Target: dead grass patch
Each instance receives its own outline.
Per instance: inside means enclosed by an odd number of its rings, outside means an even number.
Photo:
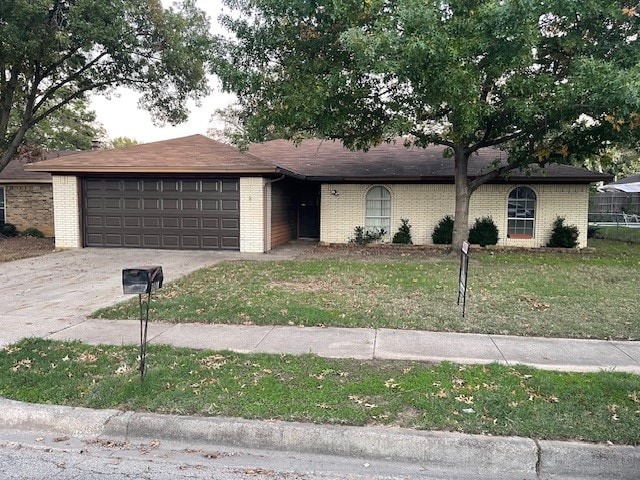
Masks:
[[[39,256],[53,252],[55,248],[54,239],[50,238],[16,237],[11,238],[0,238],[0,263]]]

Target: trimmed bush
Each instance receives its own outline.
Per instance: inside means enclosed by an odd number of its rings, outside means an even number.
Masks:
[[[397,244],[412,244],[411,231],[411,226],[408,222],[408,219],[401,219],[401,224],[398,230],[395,234],[392,240],[392,243]]]
[[[499,232],[497,227],[491,217],[483,217],[476,220],[469,232],[469,243],[474,244],[478,244],[481,246],[494,245],[498,243]]]
[[[454,219],[449,215],[447,215],[438,222],[432,233],[432,240],[434,244],[451,244],[453,235]]]
[[[21,232],[21,236],[27,237],[40,238],[44,238],[44,234],[38,229],[34,227],[30,227]]]
[[[564,225],[565,218],[557,217],[553,224],[553,227],[550,239],[547,245],[549,247],[572,248],[577,247],[578,243],[579,229],[574,225]]]
[[[10,223],[3,223],[5,224],[0,224],[0,234],[6,237],[14,237],[18,234],[16,226]]]
[[[368,244],[381,239],[388,232],[383,228],[375,228],[371,230],[364,230],[364,228],[360,226],[356,226],[354,229],[354,238],[349,238],[349,243],[353,243],[357,244],[362,245]]]

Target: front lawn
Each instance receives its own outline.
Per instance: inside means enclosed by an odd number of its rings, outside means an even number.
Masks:
[[[637,307],[640,300],[640,248],[636,245],[593,239],[594,251],[580,253],[474,250],[471,254],[466,318],[462,318],[461,308],[456,305],[459,258],[432,251],[342,248],[318,250],[300,260],[267,262],[241,261],[223,263],[201,270],[168,285],[154,295],[150,316],[153,321],[188,322],[390,328],[556,337],[640,340],[640,324]],[[137,298],[127,302],[95,313],[98,318],[122,319],[138,317]]]
[[[148,370],[143,383],[139,379],[136,347],[94,346],[37,339],[26,339],[0,350],[0,396],[20,401],[201,416],[219,415],[236,417],[350,425],[389,425],[409,428],[495,435],[513,435],[546,439],[577,440],[640,445],[640,375],[607,372],[583,374],[542,371],[526,367],[511,367],[494,364],[482,366],[462,366],[445,363],[434,366],[416,362],[368,361],[325,359],[314,356],[268,355],[246,355],[229,352],[202,351],[150,345],[147,359]]]

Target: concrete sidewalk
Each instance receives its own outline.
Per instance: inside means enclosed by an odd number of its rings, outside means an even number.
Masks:
[[[582,372],[608,370],[640,374],[640,342],[538,338],[492,335],[448,333],[403,330],[267,326],[149,323],[148,340],[153,343],[200,349],[229,350],[246,353],[256,352],[301,354],[312,353],[325,357],[336,358],[411,360],[430,362],[448,361],[464,364],[481,364],[495,362],[508,365],[523,364],[551,370]],[[60,340],[78,340],[91,344],[139,344],[140,334],[140,321],[118,321],[76,318],[74,322],[44,337]]]

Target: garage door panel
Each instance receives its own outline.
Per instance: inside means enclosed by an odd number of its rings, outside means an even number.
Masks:
[[[201,247],[200,242],[200,236],[196,235],[182,235],[182,247],[187,248],[193,249]]]
[[[125,218],[124,216],[124,226],[128,228],[135,228],[137,229],[141,227],[142,223],[142,219],[139,217],[130,216],[126,216]]]
[[[222,228],[226,230],[239,230],[239,219],[233,218],[223,218],[222,221]]]
[[[196,199],[186,198],[188,199],[182,199],[181,204],[181,210],[189,212],[201,211],[200,206],[200,201]]]
[[[151,210],[161,210],[161,202],[159,198],[148,198],[146,197],[141,199],[142,201],[142,209],[146,211]]]
[[[159,248],[161,245],[161,235],[159,234],[146,234],[142,235],[143,246],[147,248]]]
[[[161,188],[162,192],[179,192],[180,190],[179,182],[177,181],[170,181],[164,180],[162,181],[161,182]]]
[[[122,182],[122,190],[126,192],[137,192],[141,190],[140,185],[141,182],[130,180],[126,180]]]
[[[202,247],[207,248],[220,248],[220,246],[219,237],[215,236],[202,236]]]
[[[123,205],[124,199],[118,198],[104,198],[103,203],[103,208],[106,210],[121,210]]]
[[[101,198],[86,198],[85,203],[86,208],[96,209],[100,209],[103,208],[103,202]]]
[[[221,190],[222,182],[218,181],[203,180],[202,182],[201,189],[202,192],[220,192]]]
[[[104,179],[90,178],[83,181],[85,246],[131,247],[136,248],[239,249],[239,183],[237,179],[179,179],[175,180],[157,179]]]
[[[146,228],[159,228],[161,224],[161,220],[160,217],[143,217],[142,222],[143,227]]]
[[[145,192],[161,192],[162,190],[162,181],[157,181],[145,180],[141,182],[142,184],[142,191]]]
[[[220,223],[219,219],[214,217],[209,217],[211,218],[203,218],[202,221],[202,228],[207,229],[216,229],[216,230],[220,228]]]
[[[178,249],[181,247],[180,242],[180,238],[182,238],[178,235],[162,235],[162,248],[173,248]]]
[[[162,201],[162,209],[165,211],[172,210],[176,211],[179,210],[180,202],[179,198],[173,199],[163,198]]]
[[[104,237],[104,242],[105,246],[121,246],[123,243],[123,235],[121,234],[109,233],[111,234],[105,234]]]
[[[202,212],[203,211],[210,212],[214,212],[219,210],[220,201],[213,199],[203,199],[201,203]]]
[[[183,230],[184,229],[199,229],[200,227],[200,223],[198,218],[186,218],[184,216],[181,220]]]
[[[177,217],[162,217],[162,228],[169,229],[175,229],[180,228],[180,219]]]
[[[102,227],[104,226],[103,221],[104,217],[102,216],[97,216],[91,215],[93,216],[87,216],[86,219],[86,225],[90,227]]]
[[[239,209],[239,201],[235,200],[230,200],[226,199],[221,201],[221,210],[226,211],[238,211]]]
[[[104,226],[108,228],[110,227],[114,227],[119,228],[123,226],[123,218],[119,216],[105,216],[104,219]]]
[[[232,236],[223,236],[222,238],[221,236],[222,242],[221,247],[224,248],[231,249],[235,249],[239,248],[239,241],[238,237]]]
[[[221,188],[222,192],[239,192],[239,181],[235,180],[222,180],[221,184]]]
[[[122,191],[122,181],[118,180],[104,180],[102,189],[105,191]]]

